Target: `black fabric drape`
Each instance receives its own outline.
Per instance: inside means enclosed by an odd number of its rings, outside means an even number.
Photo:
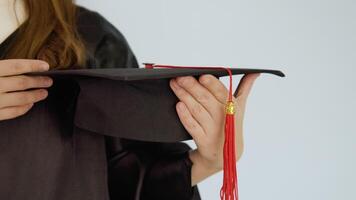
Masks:
[[[55,83],[49,91],[49,97],[44,101],[37,103],[26,115],[12,120],[0,121],[0,199],[13,200],[76,200],[80,199],[91,200],[119,200],[141,199],[198,200],[200,198],[196,187],[191,187],[191,169],[192,163],[188,158],[189,147],[183,143],[164,143],[142,142],[105,136],[79,129],[73,126],[73,109],[76,105],[76,98],[79,92],[76,84],[67,80],[62,80]],[[138,67],[136,59],[123,35],[99,14],[79,7],[78,22],[78,30],[86,46],[88,58],[87,68],[111,67]],[[9,46],[13,41],[16,31],[0,45],[0,58],[4,58]],[[97,123],[101,123],[99,118]]]

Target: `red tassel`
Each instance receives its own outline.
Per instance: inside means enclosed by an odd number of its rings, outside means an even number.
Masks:
[[[223,184],[220,192],[220,196],[221,200],[238,200],[238,194],[236,165],[235,142],[235,116],[234,118],[235,109],[232,101],[228,103],[226,110],[225,134],[224,153]]]
[[[238,183],[236,163],[236,158],[235,135],[235,111],[236,113],[235,107],[232,96],[232,73],[229,68],[219,67],[195,67],[181,66],[161,65],[157,65],[150,63],[144,65],[146,69],[161,68],[180,68],[213,69],[222,69],[226,70],[229,74],[229,92],[228,101],[226,107],[225,132],[225,137],[223,153],[223,185],[220,191],[220,196],[221,200],[238,200]]]
[[[229,80],[230,78],[228,102],[226,106],[225,137],[223,156],[224,156],[223,179],[223,185],[220,191],[220,200],[238,200],[238,181],[237,177],[236,158],[235,135],[235,111],[236,113],[235,107],[232,96],[232,74],[230,69],[226,68],[229,74]]]

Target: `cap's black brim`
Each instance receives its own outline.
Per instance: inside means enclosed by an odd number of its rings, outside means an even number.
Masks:
[[[223,69],[189,69],[185,68],[177,69],[165,69],[159,68],[155,69],[133,68],[105,68],[101,69],[87,69],[65,70],[55,70],[43,72],[30,73],[29,75],[46,75],[55,77],[56,76],[74,76],[91,77],[95,77],[116,80],[132,81],[137,80],[160,79],[168,78],[172,78],[182,76],[197,76],[205,74],[210,74],[218,77],[227,76],[228,72]],[[233,68],[231,68],[232,74],[235,75],[241,74],[260,73],[264,73],[273,74],[281,77],[285,76],[283,72],[277,70],[261,69],[234,68]]]
[[[76,106],[73,106],[73,124],[77,128],[99,134],[123,138],[147,141],[162,142],[173,142],[192,139],[181,123],[176,112],[176,104],[179,100],[169,86],[169,79],[180,76],[197,76],[205,74],[211,74],[219,77],[228,75],[227,71],[223,69],[142,69],[135,68],[131,69],[124,69],[86,69],[70,70],[50,71],[30,74],[32,75],[48,75],[61,80],[55,81],[55,86],[62,85],[61,93],[65,95],[71,94],[72,88],[78,88],[79,94],[75,98]],[[283,73],[275,70],[255,69],[232,69],[232,74],[264,73],[268,73],[283,77]],[[57,90],[50,90],[50,95],[59,91]]]

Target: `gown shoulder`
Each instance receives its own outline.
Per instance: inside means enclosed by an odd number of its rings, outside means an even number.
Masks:
[[[84,44],[87,51],[87,60],[86,67],[91,68],[138,68],[138,63],[136,58],[131,48],[123,34],[114,26],[98,12],[92,11],[86,8],[78,6],[77,10],[77,30],[80,37]]]

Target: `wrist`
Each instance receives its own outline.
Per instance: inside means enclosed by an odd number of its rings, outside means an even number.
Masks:
[[[198,150],[199,149],[196,149],[189,152],[189,156],[194,165],[199,166],[200,169],[205,171],[211,174],[217,173],[223,169],[223,162],[221,157],[221,162],[219,159],[213,160],[209,160],[205,158],[201,154]]]

